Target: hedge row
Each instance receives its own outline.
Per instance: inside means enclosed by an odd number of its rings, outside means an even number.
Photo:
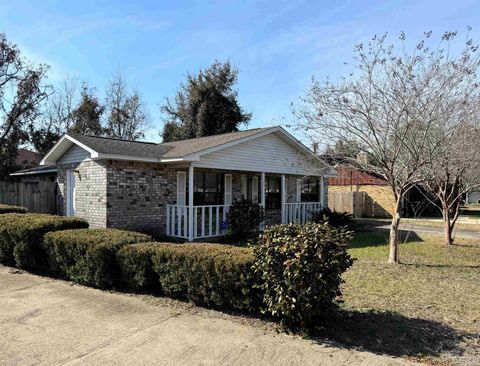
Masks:
[[[214,308],[266,313],[278,319],[289,328],[314,328],[335,306],[335,300],[340,294],[341,274],[353,263],[345,248],[351,234],[344,228],[336,229],[327,223],[301,225],[295,224],[270,226],[250,249],[219,244],[203,243],[178,244],[168,243],[152,243],[150,235],[115,229],[85,229],[89,226],[84,220],[50,215],[9,213],[0,215],[0,263],[27,269],[44,271],[82,284],[101,288],[124,287],[135,290],[155,292],[169,297],[183,299]]]
[[[28,211],[25,207],[17,206],[13,206],[4,204],[0,204],[0,214],[13,213],[27,213]]]
[[[117,251],[123,246],[129,244],[152,241],[152,237],[140,233],[115,229],[83,229],[79,230],[67,230],[48,233],[45,237],[44,246],[48,256],[48,261],[51,271],[60,276],[82,284],[102,288],[107,288],[117,285],[120,274],[115,259]]]
[[[43,247],[43,239],[45,234],[52,231],[80,228],[88,228],[88,223],[83,219],[41,214],[27,214],[9,213],[0,215],[0,263],[11,266],[32,270],[43,270],[47,269],[46,254]]]
[[[118,252],[117,257],[121,270],[123,282],[136,289],[153,289],[169,297],[188,300],[197,304],[222,309],[231,309],[247,311],[257,311],[262,301],[258,291],[254,287],[256,282],[252,269],[254,258],[250,249],[218,244],[203,243],[185,244],[161,243],[142,244],[125,246]]]

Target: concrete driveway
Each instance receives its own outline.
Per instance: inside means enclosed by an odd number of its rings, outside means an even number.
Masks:
[[[237,365],[406,365],[405,361],[370,353],[317,344],[307,340],[274,332],[262,322],[191,306],[171,300],[144,296],[105,292],[52,279],[36,276],[0,266],[0,365],[218,365],[222,364]]]

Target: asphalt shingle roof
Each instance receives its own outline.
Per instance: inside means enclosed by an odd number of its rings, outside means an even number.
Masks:
[[[159,144],[148,142],[130,141],[111,138],[70,134],[74,139],[101,154],[107,154],[129,156],[133,156],[143,158],[156,158],[161,159],[180,158],[203,151],[210,148],[215,147],[247,137],[254,135],[262,131],[275,128],[272,127],[268,128],[259,128],[205,137],[172,142],[161,143]]]

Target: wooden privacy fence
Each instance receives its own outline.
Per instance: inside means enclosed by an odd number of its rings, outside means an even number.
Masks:
[[[346,212],[351,214],[355,217],[361,217],[363,216],[365,197],[365,192],[347,191],[328,191],[328,206],[329,208],[338,212]]]
[[[0,203],[26,207],[30,212],[56,214],[57,213],[56,200],[56,182],[42,181],[31,182],[13,181],[0,181]]]

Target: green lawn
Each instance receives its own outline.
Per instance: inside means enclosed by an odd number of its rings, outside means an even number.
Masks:
[[[362,347],[374,351],[439,363],[480,364],[480,243],[458,239],[456,245],[448,248],[442,244],[442,236],[410,236],[406,243],[401,244],[400,255],[402,265],[390,265],[386,263],[388,254],[387,241],[387,232],[376,233],[360,233],[356,235],[349,250],[351,255],[357,259],[353,266],[344,276],[342,315],[337,329],[326,331],[336,339],[349,345]]]

